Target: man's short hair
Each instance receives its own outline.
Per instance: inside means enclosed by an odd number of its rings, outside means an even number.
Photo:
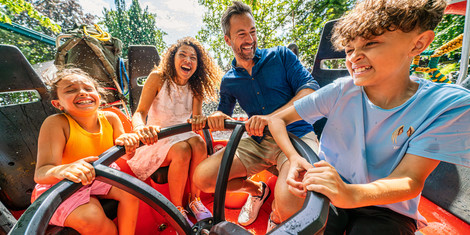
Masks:
[[[233,15],[242,15],[247,13],[251,15],[253,18],[253,15],[250,7],[247,5],[243,3],[238,1],[234,1],[232,5],[227,8],[223,15],[221,19],[221,24],[224,35],[230,36],[230,20]]]
[[[299,56],[299,48],[297,44],[293,43],[290,44],[286,47],[291,50],[296,56]]]
[[[364,0],[358,2],[352,10],[344,15],[335,25],[333,30],[332,43],[337,50],[342,50],[350,42],[354,40],[358,37],[362,37],[368,39],[381,35],[388,31],[400,30],[404,32],[410,32],[417,28],[422,32],[429,30],[434,30],[442,18],[445,9],[447,5],[446,0]]]

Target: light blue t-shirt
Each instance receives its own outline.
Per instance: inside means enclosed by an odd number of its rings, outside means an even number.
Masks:
[[[470,91],[457,85],[433,83],[425,79],[412,78],[420,84],[417,91],[406,103],[391,109],[383,109],[373,104],[368,98],[362,87],[355,86],[351,77],[342,78],[295,102],[294,106],[300,117],[309,123],[313,123],[323,117],[328,118],[320,139],[319,158],[325,160],[334,166],[345,182],[355,184],[368,183],[386,177],[391,174],[406,153],[466,166],[470,167]],[[382,206],[417,220],[419,228],[425,224],[425,219],[418,213],[419,196],[411,200]]]

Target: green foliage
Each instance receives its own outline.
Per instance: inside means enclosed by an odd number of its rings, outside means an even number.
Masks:
[[[27,4],[33,5],[35,10],[48,17],[56,22],[60,22],[60,27],[65,33],[78,25],[85,24],[92,24],[95,16],[88,14],[84,14],[81,6],[74,0],[56,0],[52,1],[48,0],[28,0]],[[15,45],[19,48],[32,65],[34,64],[54,59],[55,51],[55,47],[44,43],[39,42],[23,36],[4,30],[0,30],[0,43],[6,44]],[[59,36],[59,32],[55,32],[50,28],[41,25],[39,21],[33,18],[25,11],[18,13],[17,12],[16,8],[12,10],[5,8],[5,12],[10,20],[16,23],[24,26],[28,28],[53,37]],[[6,2],[13,3],[11,1]]]
[[[21,104],[31,103],[40,101],[40,97],[38,92],[34,90],[35,91],[31,90],[32,91],[25,91],[5,92],[1,92],[0,95],[0,107]]]
[[[137,45],[141,44],[150,45],[155,45],[160,53],[167,47],[162,37],[167,34],[156,26],[156,14],[149,13],[148,8],[142,9],[138,0],[133,0],[128,10],[125,9],[125,0],[115,0],[116,10],[103,9],[104,20],[99,24],[103,24],[111,35],[120,39],[123,43],[123,55],[127,57],[127,49],[129,45]]]
[[[54,59],[55,48],[51,45],[22,36],[0,28],[0,44],[5,44],[14,45],[18,47],[28,60],[32,64],[48,61]]]
[[[312,66],[318,45],[322,27],[328,20],[339,18],[349,7],[353,1],[349,0],[269,0],[262,1],[249,0],[242,0],[252,8],[253,13],[256,23],[259,48],[267,48],[282,45],[287,45],[293,42],[298,45],[301,56],[301,60],[308,66]],[[216,59],[222,67],[227,67],[232,56],[231,49],[225,43],[221,29],[220,22],[221,17],[227,6],[231,5],[233,1],[227,0],[199,0],[198,2],[206,8],[206,12],[203,19],[204,25],[202,29],[198,32],[197,39],[209,45]]]
[[[352,8],[355,1],[351,0],[318,0],[316,1],[305,1],[298,7],[296,7],[294,12],[296,24],[295,24],[291,34],[289,34],[286,41],[294,42],[298,45],[301,52],[301,60],[309,67],[313,66],[315,57],[320,40],[322,30],[326,22],[339,18],[347,11]]]
[[[14,14],[19,14],[25,11],[29,17],[34,19],[38,21],[40,25],[51,29],[52,31],[57,33],[61,31],[61,27],[57,24],[52,22],[50,18],[42,14],[34,8],[32,4],[24,0],[0,0],[0,5],[4,7],[4,9],[0,9],[0,21],[2,22],[11,23],[11,20],[6,11],[10,12]]]
[[[434,50],[445,44],[453,39],[463,33],[464,30],[465,16],[459,15],[445,15],[440,23],[435,30],[436,34],[435,38],[429,48],[432,50]],[[443,63],[458,63],[460,57],[461,49],[459,49],[444,55],[446,56],[441,57],[440,62]]]

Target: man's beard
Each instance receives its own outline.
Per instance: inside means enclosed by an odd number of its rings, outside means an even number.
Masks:
[[[240,46],[236,52],[236,53],[240,59],[247,61],[252,60],[254,57],[256,49],[256,44],[255,42],[252,46],[253,48],[251,52],[247,54],[248,53],[243,53],[244,50],[242,48],[247,45]]]

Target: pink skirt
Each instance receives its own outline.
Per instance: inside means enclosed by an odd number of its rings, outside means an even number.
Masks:
[[[66,219],[70,214],[73,211],[78,207],[85,204],[89,202],[91,196],[100,195],[107,195],[112,186],[112,185],[95,180],[92,184],[85,186],[81,188],[70,197],[63,202],[62,202],[53,215],[49,223],[49,224],[64,227],[64,223]],[[53,186],[53,184],[36,184],[34,189],[32,193],[31,202],[33,202],[43,193]],[[112,163],[109,167],[116,169],[120,169],[116,163]]]

